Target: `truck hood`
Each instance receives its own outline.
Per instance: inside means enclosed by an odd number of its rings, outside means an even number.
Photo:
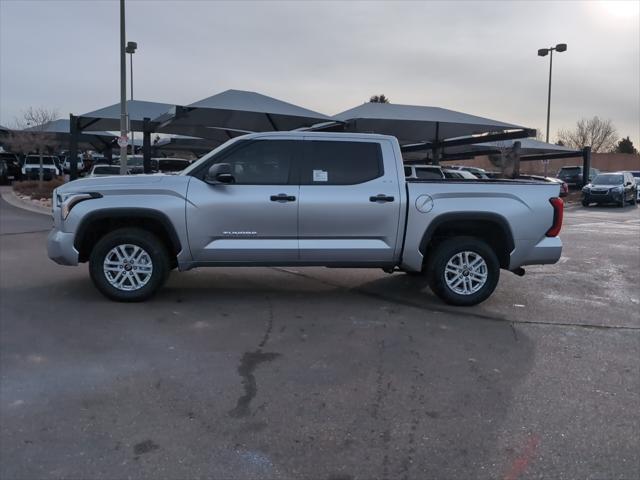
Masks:
[[[149,175],[129,175],[96,177],[79,179],[65,184],[57,188],[57,193],[63,194],[72,193],[87,193],[96,192],[109,195],[115,195],[120,194],[125,195],[138,193],[142,191],[148,192],[149,190],[164,191],[171,191],[184,196],[187,186],[192,177],[188,176],[176,175],[151,174]]]

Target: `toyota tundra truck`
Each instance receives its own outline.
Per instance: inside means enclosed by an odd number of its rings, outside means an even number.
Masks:
[[[54,227],[48,238],[48,256],[62,266],[88,262],[90,275],[97,289],[110,299],[124,302],[146,300],[161,288],[173,268],[182,271],[208,266],[311,266],[377,268],[425,275],[433,292],[449,304],[468,306],[484,301],[496,289],[501,269],[524,275],[524,265],[557,263],[563,246],[558,235],[562,226],[563,203],[559,196],[560,185],[530,181],[482,179],[405,179],[401,150],[396,138],[384,135],[293,131],[249,134],[226,142],[177,175],[129,175],[75,180],[56,189],[53,196]]]

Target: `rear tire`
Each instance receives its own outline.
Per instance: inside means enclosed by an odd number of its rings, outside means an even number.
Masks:
[[[440,298],[447,303],[458,306],[471,306],[480,303],[488,298],[496,288],[500,274],[500,266],[497,256],[488,244],[481,240],[473,237],[455,237],[445,240],[430,254],[427,269],[427,276],[430,288]]]
[[[89,271],[94,284],[99,291],[109,299],[124,302],[136,302],[143,301],[151,297],[164,283],[167,279],[170,267],[170,260],[164,244],[153,234],[145,230],[137,228],[122,228],[108,233],[99,240],[91,252],[89,260]]]
[[[582,200],[582,202],[581,202],[583,207],[585,207],[585,208],[589,206],[589,202],[588,202],[584,200]]]

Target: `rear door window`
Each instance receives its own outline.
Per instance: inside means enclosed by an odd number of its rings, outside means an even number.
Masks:
[[[384,171],[381,148],[379,143],[369,142],[323,141],[305,140],[305,160],[301,175],[301,185],[353,185],[367,182],[383,176]]]

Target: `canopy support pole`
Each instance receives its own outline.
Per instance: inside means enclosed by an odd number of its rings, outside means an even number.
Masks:
[[[433,144],[432,153],[432,162],[430,162],[434,165],[439,165],[440,163],[440,159],[439,132],[440,122],[436,122],[435,137]]]
[[[78,149],[78,117],[70,113],[70,137],[69,154],[70,176],[70,180],[74,180],[78,178],[78,167],[77,163]]]
[[[105,158],[109,165],[112,164],[113,158],[113,146],[110,144],[106,147],[105,151],[104,156],[105,154]]]
[[[588,185],[589,180],[591,165],[591,146],[585,146],[582,151],[583,161],[583,165],[582,186]]]
[[[151,173],[151,128],[150,124],[151,120],[148,116],[143,119],[143,165],[144,173]]]

